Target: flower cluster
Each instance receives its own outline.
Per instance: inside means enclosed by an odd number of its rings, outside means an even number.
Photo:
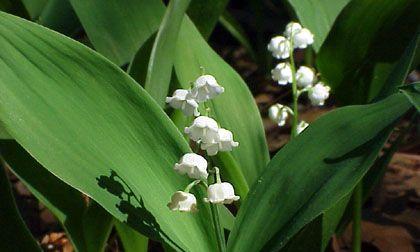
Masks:
[[[296,72],[293,57],[293,49],[305,49],[314,42],[314,36],[307,28],[303,28],[300,23],[291,22],[285,27],[284,36],[276,36],[272,38],[267,47],[275,59],[284,59],[293,58],[288,62],[281,62],[277,64],[275,68],[271,71],[272,79],[280,85],[286,85],[289,83],[295,83],[297,92],[293,94],[296,96],[296,101],[302,93],[307,92],[311,104],[315,106],[322,106],[329,95],[330,88],[322,82],[317,82],[317,75],[313,69],[305,66],[300,66]],[[280,104],[274,104],[269,109],[269,117],[280,126],[284,126],[289,115],[296,116],[293,111],[287,106]],[[296,125],[297,134],[303,131],[308,125],[306,122],[302,121]]]
[[[187,116],[196,116],[190,126],[186,127],[184,131],[192,141],[210,156],[215,156],[218,152],[231,151],[240,144],[234,141],[232,132],[226,129],[220,127],[218,123],[207,115],[200,115],[199,108],[199,104],[203,103],[207,113],[211,110],[206,106],[206,102],[214,98],[224,92],[224,88],[219,85],[214,77],[210,75],[203,75],[197,78],[190,90],[180,89],[176,90],[171,97],[166,97],[166,101],[172,108],[179,109]],[[240,199],[235,195],[233,186],[227,182],[222,182],[220,178],[219,169],[216,167],[209,168],[209,162],[201,155],[194,153],[187,153],[182,156],[178,163],[174,164],[174,170],[180,174],[195,180],[186,187],[184,191],[178,191],[173,194],[170,202],[167,206],[173,211],[192,212],[197,211],[197,201],[195,195],[189,192],[195,185],[202,184],[207,187],[207,197],[203,201],[215,204],[229,204]],[[215,174],[216,178],[216,183],[207,186],[207,180],[209,176],[209,172]]]

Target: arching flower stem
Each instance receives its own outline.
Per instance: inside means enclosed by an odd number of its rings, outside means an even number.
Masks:
[[[294,39],[290,39],[290,66],[292,73],[292,85],[293,105],[293,114],[292,129],[291,136],[292,138],[298,135],[297,129],[298,121],[298,97],[299,97],[298,93],[296,77],[296,69],[294,60],[294,56],[293,52],[294,52],[293,44],[293,40]],[[293,34],[291,34],[291,38],[293,37]]]

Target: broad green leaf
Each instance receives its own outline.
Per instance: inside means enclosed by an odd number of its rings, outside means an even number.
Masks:
[[[83,229],[81,221],[85,210],[85,205],[81,193],[61,181],[56,177],[50,173],[35,160],[18,144],[13,140],[0,140],[0,148],[1,154],[16,176],[20,179],[33,195],[49,209],[62,224],[71,240],[75,248],[79,251],[87,251],[85,242]]]
[[[192,0],[189,8],[188,9],[188,15],[203,37],[207,40],[210,36],[216,25],[220,17],[224,11],[229,1],[230,0]]]
[[[21,1],[17,0],[0,0],[0,11],[6,12],[14,15],[21,16],[19,17],[30,19],[29,13]]]
[[[418,110],[416,111],[420,111],[420,82],[417,82],[412,84],[400,87],[400,89],[402,92],[415,107]]]
[[[184,153],[191,151],[187,143],[173,124],[149,95],[132,79],[116,66],[85,46],[42,27],[16,17],[0,12],[0,68],[0,88],[2,92],[0,99],[0,118],[10,135],[30,153],[38,162],[55,175],[73,187],[88,195],[119,220],[154,239],[162,240],[181,250],[213,251],[215,242],[208,206],[199,202],[200,211],[194,215],[186,215],[169,211],[166,205],[174,191],[182,189],[189,183],[189,179],[173,172],[171,168]],[[196,191],[198,198],[202,197],[201,191]]]
[[[211,112],[211,116],[215,118],[223,128],[229,129],[233,132],[235,140],[239,142],[239,146],[233,150],[231,154],[238,163],[241,170],[249,186],[253,184],[266,165],[269,160],[267,145],[260,115],[252,95],[247,86],[240,76],[209,46],[189,19],[184,19],[184,23],[181,29],[178,41],[175,63],[175,68],[176,74],[181,85],[185,88],[201,74],[201,67],[203,67],[206,73],[213,75],[217,80],[219,84],[225,88],[225,92],[214,99],[210,102]],[[232,181],[235,184],[234,178],[233,176]]]
[[[321,73],[323,80],[331,86],[340,103],[349,104],[367,103],[378,94],[406,47],[414,36],[418,36],[416,32],[420,21],[420,2],[415,0],[403,0],[399,1],[389,0],[384,0],[380,2],[360,0],[354,0],[344,8],[317,56],[317,65]]]
[[[42,12],[44,8],[47,4],[48,0],[13,0],[16,1],[21,1],[23,5],[24,5],[30,16],[32,20],[34,20],[38,18]]]
[[[96,50],[115,63],[121,65],[129,63],[142,44],[157,30],[161,22],[162,15],[156,15],[163,12],[160,1],[140,0],[126,0],[123,5],[120,0],[91,0],[87,1],[83,0],[70,0],[79,19],[86,31],[89,38]]]
[[[78,220],[82,223],[83,227],[83,231],[85,238],[87,251],[93,252],[100,251],[105,251],[105,247],[106,245],[114,223],[114,218],[104,209],[99,204],[94,201],[90,201],[89,205],[84,214],[82,220]]]
[[[12,138],[7,132],[1,121],[0,122],[0,139],[10,139]]]
[[[11,190],[9,181],[5,171],[4,163],[0,159],[0,198],[1,202],[0,207],[0,225],[1,229],[0,234],[0,250],[3,251],[41,251],[41,250],[37,243],[27,228],[23,220],[20,215],[18,210]]]
[[[351,0],[336,0],[332,1],[328,0],[287,0],[293,8],[299,20],[302,25],[310,30],[314,35],[314,40],[313,47],[317,53],[327,37],[335,21],[340,13],[343,9]]]
[[[140,234],[125,224],[117,221],[115,223],[115,227],[118,234],[120,238],[125,252],[147,252],[148,250],[148,238]]]
[[[69,36],[73,36],[82,29],[81,25],[73,9],[73,8],[68,0],[49,0],[38,19],[38,23],[49,28],[57,31],[61,33]]]
[[[163,108],[165,104],[165,98],[168,93],[172,71],[176,45],[175,41],[177,41],[179,30],[186,10],[191,0],[171,0],[164,16],[155,40],[151,53],[149,61],[145,85],[145,89],[156,101]]]
[[[277,153],[251,190],[247,199],[239,211],[235,225],[228,242],[228,250],[233,251],[277,251],[284,247],[291,237],[313,220],[330,209],[348,195],[363,176],[373,162],[392,128],[395,121],[412,106],[402,94],[396,94],[378,103],[367,105],[345,107],[331,112],[317,120],[306,130]]]
[[[411,69],[417,65],[420,59],[415,59],[416,55],[420,58],[419,42],[420,44],[420,26],[416,36],[414,36],[412,40],[407,47],[397,63],[395,65],[392,71],[389,75],[386,81],[383,86],[378,85],[378,88],[381,88],[378,97],[374,98],[377,100],[388,96],[393,93],[397,92],[399,86],[403,85]]]
[[[245,48],[253,59],[257,59],[255,53],[247,36],[245,32],[237,20],[227,11],[225,11],[219,19],[220,24]]]

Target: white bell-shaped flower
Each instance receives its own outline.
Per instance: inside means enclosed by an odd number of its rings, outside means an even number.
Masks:
[[[230,204],[234,201],[238,201],[240,197],[235,195],[233,186],[229,183],[227,182],[223,182],[221,183],[216,183],[209,186],[207,190],[207,198],[203,199],[207,202],[209,202],[215,204]]]
[[[289,63],[280,63],[271,71],[272,79],[278,82],[279,85],[285,85],[292,82],[292,71]]]
[[[196,118],[195,118],[191,126],[185,128],[184,133],[188,134],[189,138],[196,142],[200,141],[203,143],[209,143],[217,140],[218,136],[218,132],[219,128],[217,122],[213,119],[206,116],[200,116]]]
[[[238,147],[239,143],[234,141],[233,138],[233,133],[230,131],[222,128],[218,130],[218,136],[216,140],[212,142],[202,143],[201,145],[201,149],[206,151],[209,156],[213,156],[217,154],[220,151],[232,151],[233,147]]]
[[[300,121],[297,126],[297,134],[299,134],[309,126],[309,124],[308,123],[304,121]]]
[[[295,34],[293,34],[293,44],[294,48],[298,48],[303,49],[307,47],[309,45],[313,44],[314,40],[314,36],[308,29],[304,28],[300,30]]]
[[[290,55],[290,42],[289,40],[282,36],[276,36],[271,39],[269,45],[268,43],[267,49],[272,53],[273,57],[274,57],[278,59],[285,59],[289,57]]]
[[[284,34],[287,38],[290,38],[292,34],[293,35],[297,34],[302,28],[302,27],[299,23],[295,22],[291,22],[287,24],[285,29]]]
[[[173,211],[190,212],[196,212],[197,210],[197,203],[196,198],[193,194],[181,191],[177,191],[172,195],[171,200],[167,205],[169,209]]]
[[[308,91],[308,96],[310,100],[312,105],[316,106],[320,106],[324,105],[326,99],[328,99],[330,90],[330,87],[325,85],[321,82],[318,83]]]
[[[176,89],[173,94],[172,97],[166,97],[166,103],[169,103],[170,106],[176,109],[181,109],[184,114],[184,115],[189,116],[199,116],[200,114],[198,110],[198,104],[195,98],[189,90],[181,89]]]
[[[315,79],[315,75],[314,71],[310,68],[305,66],[301,66],[296,73],[296,78],[297,86],[303,88],[312,85]]]
[[[180,162],[175,164],[174,169],[176,171],[180,174],[182,175],[186,174],[191,178],[200,180],[204,180],[207,179],[208,175],[207,168],[207,162],[205,158],[197,154],[193,153],[188,153],[184,155],[183,156],[179,161]]]
[[[199,102],[203,102],[213,98],[220,94],[224,92],[224,88],[219,85],[216,80],[212,75],[203,75],[199,77],[198,77],[194,83],[194,86],[191,92],[195,96],[197,101]]]
[[[272,120],[280,126],[284,126],[288,117],[288,112],[287,108],[283,105],[279,104],[273,104],[269,109],[269,116],[271,120]]]

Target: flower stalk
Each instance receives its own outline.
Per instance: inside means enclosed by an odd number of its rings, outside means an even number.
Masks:
[[[293,117],[292,126],[291,137],[293,138],[297,136],[298,134],[297,128],[298,124],[298,100],[299,96],[297,87],[296,74],[296,69],[294,60],[293,39],[291,39],[290,42],[290,49],[289,47],[290,53],[290,66],[292,74],[292,88],[293,104],[292,108],[293,112]]]

